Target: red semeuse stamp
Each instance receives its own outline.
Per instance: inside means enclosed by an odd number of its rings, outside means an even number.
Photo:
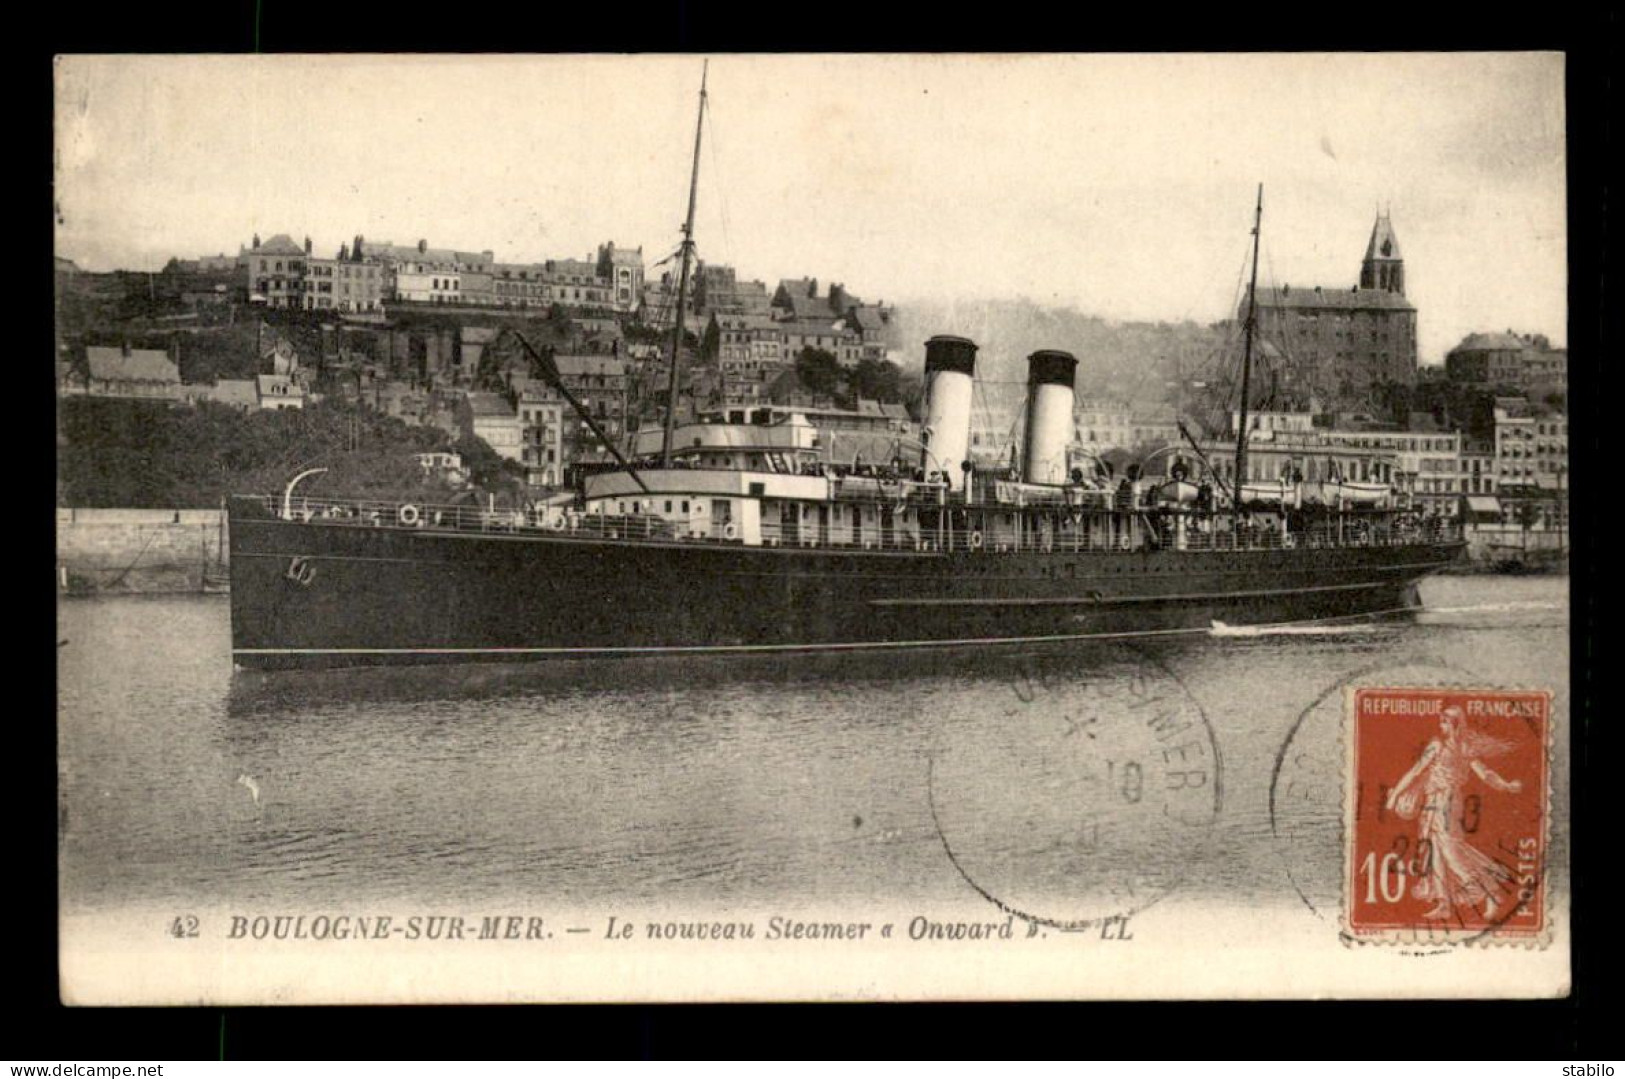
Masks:
[[[1406,941],[1526,940],[1540,937],[1546,927],[1545,870],[1551,697],[1543,691],[1436,688],[1353,688],[1348,695],[1350,764],[1347,792],[1346,928],[1355,939]]]

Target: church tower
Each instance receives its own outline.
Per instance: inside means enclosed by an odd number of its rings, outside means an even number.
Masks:
[[[1377,216],[1361,268],[1359,285],[1362,290],[1380,290],[1404,296],[1404,264],[1389,216],[1385,211]]]

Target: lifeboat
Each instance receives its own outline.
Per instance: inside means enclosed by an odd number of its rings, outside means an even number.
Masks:
[[[1318,493],[1311,499],[1327,506],[1350,505],[1379,505],[1388,501],[1391,494],[1389,486],[1379,483],[1343,481],[1330,481],[1318,484]]]
[[[1194,503],[1198,496],[1198,485],[1185,480],[1171,480],[1157,486],[1154,490],[1154,500],[1158,505],[1182,505]]]
[[[1241,500],[1244,504],[1254,502],[1269,504],[1285,504],[1293,493],[1293,488],[1279,483],[1244,483],[1241,488]]]

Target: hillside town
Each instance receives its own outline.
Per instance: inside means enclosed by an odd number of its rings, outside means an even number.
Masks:
[[[330,405],[387,417],[445,436],[418,457],[422,469],[457,487],[472,479],[455,446],[488,448],[515,485],[540,498],[604,466],[644,428],[664,421],[679,293],[685,330],[677,416],[764,422],[798,415],[847,451],[885,460],[920,435],[918,341],[943,327],[916,325],[905,311],[806,276],[768,284],[701,260],[683,290],[637,248],[606,241],[584,257],[500,263],[492,252],[352,237],[322,256],[311,238],[282,233],[241,243],[236,253],[172,258],[160,272],[87,272],[58,257],[56,382],[60,399],[113,399],[169,409],[221,406],[243,414]],[[1327,476],[1384,482],[1425,512],[1476,526],[1498,546],[1563,548],[1567,517],[1567,353],[1541,333],[1487,329],[1469,334],[1443,357],[1421,357],[1397,232],[1388,214],[1379,214],[1351,279],[1317,285],[1260,285],[1256,302],[1258,378],[1249,399],[1249,480]],[[1234,317],[1195,330],[1195,342],[1174,343],[1165,326],[1110,326],[1111,340],[1136,340],[1125,365],[1150,376],[1151,393],[1110,375],[1081,388],[1074,416],[1074,463],[1125,466],[1191,437],[1225,481],[1238,413],[1233,368],[1248,304],[1244,294]],[[979,401],[970,447],[980,466],[997,468],[1020,442],[1021,400],[1008,393]],[[597,430],[569,406],[508,329],[518,330],[550,359],[561,383],[595,419]],[[1015,333],[986,344],[1018,358]]]

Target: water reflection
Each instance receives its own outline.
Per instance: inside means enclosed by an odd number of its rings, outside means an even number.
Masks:
[[[1177,881],[1183,893],[1297,903],[1289,868],[1316,882],[1333,879],[1340,855],[1335,832],[1311,812],[1294,833],[1304,843],[1285,860],[1270,815],[1271,783],[1282,748],[1308,705],[1356,671],[1431,657],[1490,684],[1552,686],[1566,712],[1566,587],[1562,581],[1442,580],[1423,591],[1431,609],[1418,619],[1310,633],[1251,633],[1005,648],[796,656],[751,655],[286,672],[231,672],[225,603],[195,598],[64,604],[59,613],[61,809],[63,905],[100,908],[210,897],[241,906],[525,901],[762,907],[785,902],[982,903],[947,856],[932,810],[931,763],[948,742],[962,811],[951,823],[979,854],[976,871],[1039,902],[1069,886],[1064,853],[1024,832],[1030,817],[1053,833],[1080,802],[1079,774],[1055,767],[1056,747],[1078,744],[1068,729],[1121,719],[1097,701],[1099,686],[1122,684],[1147,663],[1166,673],[1201,710],[1224,768],[1224,800],[1199,851],[1168,841],[1190,864]],[[1008,859],[1040,848],[1039,877],[1017,872]],[[1560,809],[1566,776],[1561,760],[1553,778]]]

